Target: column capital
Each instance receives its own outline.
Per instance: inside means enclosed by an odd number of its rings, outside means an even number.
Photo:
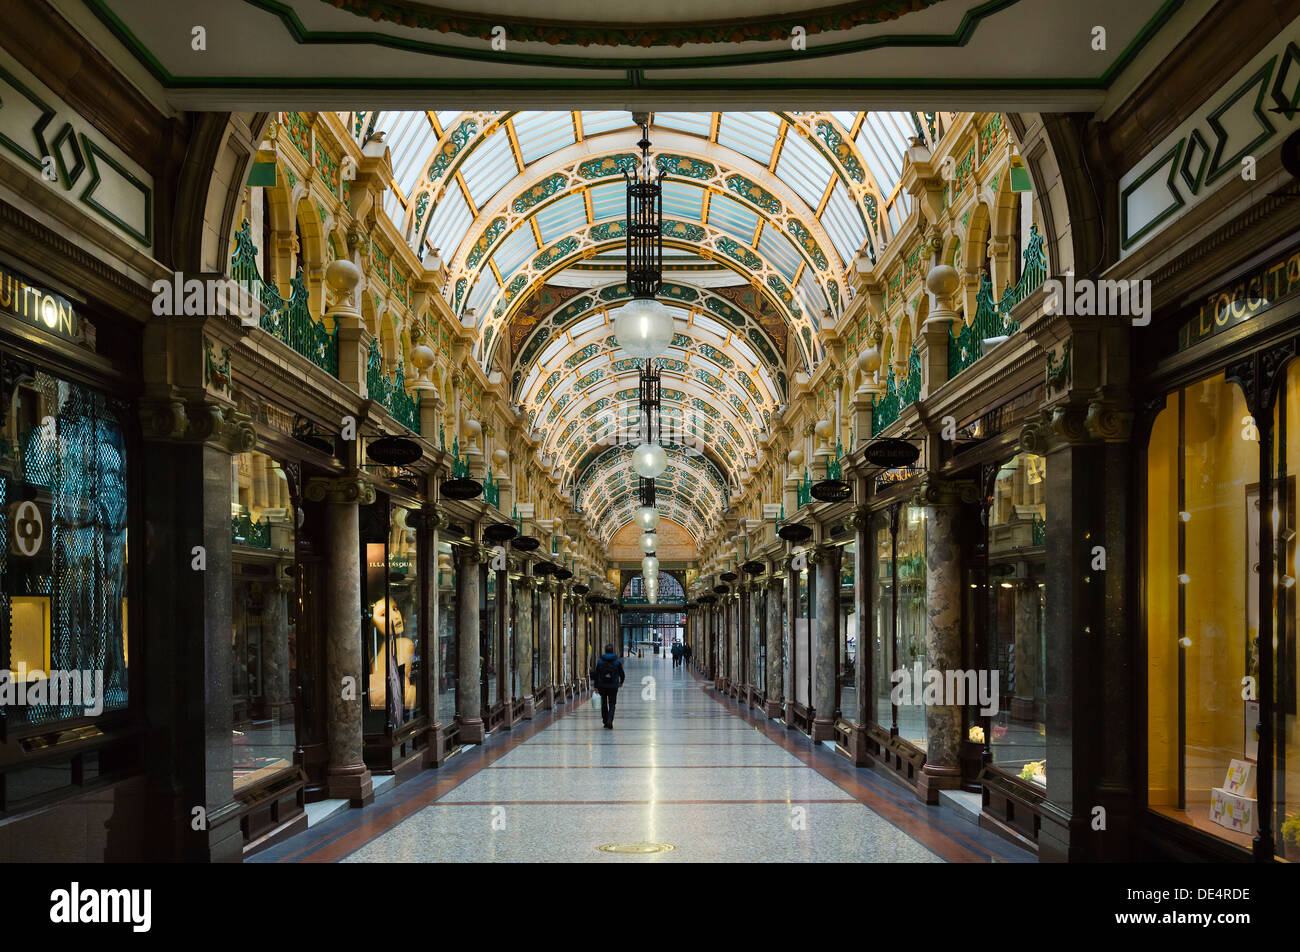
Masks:
[[[525,574],[520,577],[517,584],[526,591],[536,591],[540,586],[541,580],[531,575]]]
[[[916,504],[933,507],[950,507],[965,503],[973,504],[979,500],[978,489],[974,480],[945,480],[926,475],[921,481],[915,493]]]
[[[845,521],[846,525],[858,531],[869,529],[871,517],[871,512],[868,506],[864,504],[859,504],[854,507]]]
[[[431,531],[445,529],[450,523],[449,517],[434,504],[428,503],[422,509],[420,515],[423,527]]]
[[[1099,402],[1095,411],[1090,404],[1060,403],[1054,406],[1041,408],[1038,416],[1025,423],[1021,429],[1019,447],[1021,451],[1042,456],[1066,447],[1096,443],[1100,438],[1093,433],[1094,427],[1099,433],[1108,428],[1118,434],[1125,432],[1132,419],[1132,414],[1108,409]],[[1089,415],[1094,417],[1092,427],[1089,426]]]
[[[308,480],[305,490],[305,497],[308,501],[341,504],[368,505],[374,503],[376,496],[373,485],[358,476],[344,476],[340,477],[313,477]]]
[[[139,411],[144,437],[147,441],[205,444],[232,454],[251,452],[256,446],[256,434],[249,415],[238,412],[231,407],[210,403],[173,398],[143,403]]]

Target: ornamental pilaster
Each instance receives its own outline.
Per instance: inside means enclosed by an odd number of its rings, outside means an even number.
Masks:
[[[343,476],[339,477],[313,477],[308,480],[305,489],[305,497],[308,501],[338,504],[371,505],[375,502],[376,496],[374,486],[359,476]]]

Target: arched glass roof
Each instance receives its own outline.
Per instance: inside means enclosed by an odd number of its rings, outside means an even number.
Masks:
[[[655,483],[659,509],[698,539],[758,459],[760,444],[796,370],[811,372],[822,356],[818,333],[823,318],[835,319],[849,303],[849,270],[857,256],[875,257],[908,216],[910,199],[899,187],[904,153],[914,136],[932,145],[942,133],[943,115],[905,112],[663,112],[650,114],[651,157],[663,177],[664,301],[674,312],[676,337],[659,364],[662,374],[664,443],[671,447],[669,471]],[[638,503],[638,483],[628,464],[629,425],[638,415],[638,362],[618,351],[609,313],[630,296],[623,282],[626,197],[624,171],[637,166],[640,128],[625,111],[354,112],[343,116],[360,143],[382,132],[394,174],[384,210],[417,252],[439,254],[449,275],[443,291],[454,313],[480,330],[474,354],[485,368],[502,370],[552,472],[608,536],[626,524]]]

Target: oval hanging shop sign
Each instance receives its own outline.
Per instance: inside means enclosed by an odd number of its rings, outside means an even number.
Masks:
[[[867,462],[888,469],[911,466],[920,455],[920,448],[905,440],[886,438],[869,443],[864,451]]]

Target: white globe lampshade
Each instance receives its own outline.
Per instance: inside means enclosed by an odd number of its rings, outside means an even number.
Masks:
[[[644,552],[648,554],[656,551],[657,547],[657,536],[652,533],[643,533],[640,539],[640,546]]]
[[[644,576],[657,576],[658,572],[658,559],[654,556],[647,556],[643,558],[641,563]]]
[[[671,343],[674,327],[672,313],[657,300],[637,298],[620,308],[614,319],[614,333],[620,347],[633,358],[643,359],[655,357],[663,353]]]
[[[656,509],[650,506],[642,506],[637,509],[635,515],[635,521],[642,530],[646,532],[650,532],[656,529],[659,522],[659,515]]]
[[[644,586],[647,593],[651,595],[658,595],[658,577],[653,577],[644,580]]]
[[[633,450],[632,459],[632,467],[641,478],[654,479],[660,476],[665,472],[667,465],[667,454],[660,445],[653,443],[646,443],[638,446]]]

